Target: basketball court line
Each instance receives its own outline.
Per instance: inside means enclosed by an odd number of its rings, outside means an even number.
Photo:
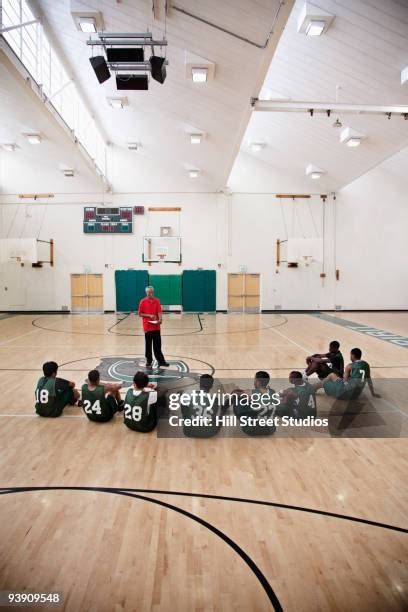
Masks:
[[[274,325],[264,325],[264,326],[251,329],[243,329],[227,331],[204,332],[199,314],[200,313],[189,313],[192,314],[196,314],[200,324],[200,329],[193,331],[189,331],[171,334],[162,333],[161,337],[175,337],[196,334],[203,336],[221,335],[243,333],[259,332],[260,331],[271,329],[285,325],[288,321],[288,319],[279,313],[272,315],[280,318],[284,320]],[[42,326],[37,323],[42,317],[37,317],[30,322],[33,326],[46,331],[50,331],[56,333],[61,333],[79,335],[107,336],[111,335],[129,337],[138,337],[143,338],[144,336],[143,332],[139,333],[114,333],[110,334],[109,329],[105,332],[87,332],[58,330]],[[56,316],[54,315],[43,315],[46,316]],[[62,315],[64,318],[68,315]]]
[[[356,332],[365,334],[371,337],[391,343],[395,346],[399,346],[403,348],[408,348],[408,337],[406,337],[370,326],[356,323],[352,321],[324,313],[311,313],[309,315],[323,320],[330,323],[344,327]]]
[[[250,556],[233,540],[223,532],[213,525],[200,517],[190,512],[172,504],[131,492],[126,489],[118,489],[91,487],[70,487],[47,487],[43,488],[33,487],[10,488],[0,490],[0,495],[5,495],[23,492],[60,490],[73,491],[71,490],[84,491],[99,492],[120,495],[148,502],[176,512],[194,521],[207,529],[217,536],[233,549],[247,565],[253,573],[263,588],[275,612],[283,612],[283,608],[278,598],[268,580]]]

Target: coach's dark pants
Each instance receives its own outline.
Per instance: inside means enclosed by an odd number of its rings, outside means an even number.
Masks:
[[[165,360],[161,350],[161,337],[160,330],[145,332],[145,355],[147,363],[151,364],[152,360],[152,344],[153,346],[154,355],[159,364],[164,364]]]

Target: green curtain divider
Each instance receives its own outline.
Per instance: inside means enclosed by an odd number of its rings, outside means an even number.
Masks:
[[[143,270],[116,270],[115,273],[116,299],[116,310],[120,312],[136,312],[140,301],[145,295],[145,288],[149,283],[149,276],[147,271]]]
[[[216,311],[216,270],[185,270],[182,275],[183,307],[183,311],[198,312],[211,312]]]
[[[160,301],[162,305],[182,305],[182,279],[181,275],[169,274],[171,275],[149,275],[149,285],[154,286],[154,294]]]

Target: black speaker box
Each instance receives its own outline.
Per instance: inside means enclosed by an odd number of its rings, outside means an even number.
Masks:
[[[150,59],[151,72],[152,78],[162,84],[163,84],[166,78],[166,67],[164,64],[165,60],[166,59],[158,56],[152,56]]]
[[[97,56],[89,58],[89,59],[99,83],[103,83],[111,77],[111,75],[104,56]]]
[[[107,58],[108,62],[117,63],[125,63],[144,62],[144,48],[132,48],[112,47],[106,49]]]
[[[118,90],[148,90],[148,79],[147,75],[141,74],[142,75],[126,74],[121,74],[116,76],[116,84]]]

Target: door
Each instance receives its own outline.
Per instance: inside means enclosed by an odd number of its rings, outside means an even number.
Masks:
[[[103,274],[71,274],[71,312],[103,312]]]
[[[233,273],[228,275],[228,310],[232,312],[251,312],[256,313],[260,311],[260,274],[237,274]]]
[[[228,276],[228,310],[232,312],[244,312],[244,274],[240,274],[230,273]]]
[[[244,308],[245,312],[251,312],[258,313],[260,310],[260,274],[244,274]]]

